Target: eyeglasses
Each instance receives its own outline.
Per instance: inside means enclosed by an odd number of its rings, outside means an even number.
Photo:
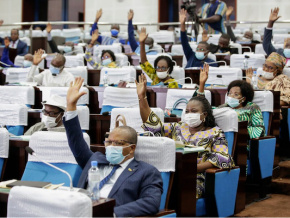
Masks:
[[[271,66],[269,66],[265,64],[263,64],[263,68],[268,69],[266,70],[273,71],[277,69]]]
[[[240,96],[241,96],[241,94],[235,93],[227,93],[227,96],[237,98]]]
[[[197,53],[199,51],[203,52],[208,50],[206,49],[200,48],[196,48]]]
[[[158,67],[158,65],[155,69],[157,70],[155,71],[165,71],[169,68],[165,67]]]
[[[105,146],[112,146],[110,145],[117,146],[123,146],[127,143],[131,144],[135,144],[133,143],[125,140],[115,141],[105,140],[104,143]]]
[[[102,60],[107,59],[112,57],[105,55],[107,56],[104,56],[101,58]]]
[[[49,112],[44,109],[43,108],[42,112],[44,115],[52,117],[56,117],[57,115],[61,113],[61,111],[57,112]]]

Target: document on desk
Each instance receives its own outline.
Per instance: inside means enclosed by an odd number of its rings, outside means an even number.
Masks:
[[[185,147],[183,148],[178,148],[177,147],[176,152],[180,152],[184,154],[191,153],[201,152],[205,150],[204,149],[203,147]]]
[[[22,135],[24,136],[18,136],[12,135],[8,138],[11,139],[18,140],[29,141],[31,137],[30,135],[28,136]]]

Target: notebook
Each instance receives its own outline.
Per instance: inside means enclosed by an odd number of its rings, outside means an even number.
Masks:
[[[50,182],[46,182],[32,181],[17,181],[10,183],[5,186],[10,187],[11,187],[11,188],[15,186],[26,186],[30,187],[43,188],[51,184]]]

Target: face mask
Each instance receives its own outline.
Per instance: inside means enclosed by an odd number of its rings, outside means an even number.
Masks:
[[[120,146],[107,146],[105,147],[106,151],[106,159],[112,164],[120,164],[130,153],[125,156],[123,154],[123,148],[129,147],[132,145],[129,145],[124,147]]]
[[[72,51],[72,47],[70,46],[65,46],[63,49],[64,52],[67,53]]]
[[[112,61],[110,58],[108,58],[102,61],[102,65],[105,66],[109,65]]]
[[[54,67],[51,63],[49,69],[50,70],[52,74],[59,74],[60,72],[60,68],[58,68]]]
[[[231,97],[227,97],[227,103],[231,108],[235,108],[239,106],[240,104],[240,99],[233,98]]]
[[[199,126],[202,122],[202,120],[200,120],[200,115],[202,114],[196,113],[188,113],[184,115],[184,119],[185,123],[186,123],[191,127],[195,127]]]
[[[270,80],[274,79],[274,74],[271,72],[269,72],[263,71],[263,77],[266,79]]]
[[[56,123],[56,118],[57,120],[58,116],[56,117],[52,117],[44,115],[43,116],[42,122],[45,124],[46,128],[51,128],[56,127],[58,123]]]
[[[202,52],[196,52],[195,55],[198,60],[203,60],[205,57],[204,53]]]
[[[284,54],[286,58],[290,58],[290,49],[284,49],[283,54]]]
[[[165,79],[168,75],[168,71],[169,70],[160,72],[156,71],[157,77],[160,79]]]
[[[118,30],[114,29],[111,30],[111,35],[113,36],[117,36],[119,32]]]
[[[23,64],[24,68],[27,68],[32,66],[32,62],[27,60],[24,60]]]

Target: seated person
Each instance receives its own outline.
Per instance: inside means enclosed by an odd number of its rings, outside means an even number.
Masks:
[[[216,53],[227,54],[238,54],[238,48],[231,47],[229,44],[230,44],[230,39],[229,35],[223,33],[220,37],[217,45],[211,43],[209,46],[209,51],[214,54]],[[202,34],[202,41],[207,42],[209,38],[206,30],[204,30]]]
[[[209,44],[206,42],[199,42],[198,46],[197,47],[196,52],[193,51],[188,42],[188,38],[187,38],[185,26],[186,18],[186,10],[182,9],[181,10],[179,14],[179,18],[181,25],[181,29],[180,27],[181,33],[181,41],[184,53],[187,60],[187,63],[186,68],[193,67],[202,67],[205,62],[207,63],[216,62],[213,60],[208,58],[209,48]],[[217,63],[213,63],[215,64],[211,64],[211,66],[216,67],[218,67]]]
[[[256,138],[264,136],[265,130],[262,113],[258,105],[252,102],[254,95],[254,90],[250,84],[243,80],[236,80],[231,82],[228,86],[227,101],[225,104],[219,106],[219,108],[226,107],[230,107],[236,111],[238,115],[239,122],[248,121],[248,127],[247,127],[250,138]],[[204,93],[204,87],[208,78],[208,71],[201,71],[200,76],[200,84],[199,89],[197,93]]]
[[[140,55],[140,45],[138,45],[137,40],[136,42],[134,31],[134,27],[132,23],[132,21],[134,14],[134,12],[131,8],[130,11],[128,13],[128,35],[130,46],[133,52],[137,53],[136,54]],[[158,53],[158,51],[152,50],[154,51],[150,50],[153,48],[154,43],[154,39],[150,37],[147,37],[145,41],[145,50],[147,55],[154,55]]]
[[[74,84],[70,86],[67,96],[67,111],[64,117],[64,124],[66,131],[70,148],[78,164],[83,170],[78,183],[78,187],[86,189],[88,182],[88,171],[91,166],[91,161],[98,161],[98,166],[101,177],[101,181],[108,176],[111,176],[100,190],[100,198],[114,198],[116,202],[114,212],[117,217],[130,217],[152,215],[156,214],[159,210],[160,203],[163,190],[163,184],[160,172],[154,167],[142,161],[138,161],[134,158],[134,154],[137,143],[137,133],[133,128],[126,126],[122,126],[114,129],[109,135],[105,142],[106,155],[99,152],[92,152],[83,138],[83,134],[77,116],[76,105],[79,98],[86,93],[78,93],[84,80],[80,78],[76,78]]]
[[[170,57],[163,55],[156,58],[154,62],[154,69],[153,67],[148,61],[146,56],[145,47],[145,42],[148,35],[146,33],[146,28],[142,28],[140,34],[139,33],[140,51],[141,63],[140,65],[142,69],[152,80],[151,86],[152,85],[156,85],[160,83],[163,83],[164,85],[168,85],[168,88],[178,88],[178,83],[169,75],[171,74],[173,70],[174,64]]]
[[[111,37],[103,36],[99,35],[98,39],[97,40],[98,43],[104,45],[110,45],[114,43],[117,43],[126,44],[126,41],[118,36],[120,29],[119,25],[117,24],[112,24],[111,27]],[[102,9],[101,9],[97,11],[96,18],[94,23],[90,32],[90,35],[92,35],[98,28],[97,24],[102,15]]]
[[[49,69],[50,70],[45,70],[39,74],[38,75],[34,75],[37,68],[37,66],[44,58],[42,56],[44,52],[43,50],[39,49],[39,50],[35,52],[33,59],[33,64],[27,76],[27,82],[37,82],[38,85],[45,86],[58,86],[60,87],[65,86],[69,86],[72,81],[74,81],[74,77],[71,73],[66,71],[64,68],[66,60],[64,56],[60,54],[57,54],[51,62]]]
[[[14,64],[9,58],[9,46],[10,42],[8,37],[7,36],[4,40],[5,47],[2,54],[1,60],[4,64],[3,64],[5,68],[8,64],[10,67],[21,67],[19,66],[14,65]],[[29,54],[25,54],[27,55],[24,55],[24,59],[23,66],[24,68],[31,67],[32,65],[33,59],[33,55]]]
[[[28,49],[27,44],[19,39],[19,30],[17,29],[12,29],[11,32],[11,37],[9,39],[10,41],[9,48],[17,49],[17,55],[23,56],[28,53]],[[3,45],[4,40],[0,37],[0,41]]]
[[[66,109],[66,103],[65,98],[62,97],[57,95],[53,95],[46,101],[42,102],[43,106],[42,115],[42,122],[37,123],[29,128],[24,134],[25,135],[31,135],[36,132],[39,131],[50,131],[61,132],[65,132],[65,129],[63,125],[62,118]]]
[[[62,52],[58,49],[56,44],[51,35],[52,25],[49,23],[48,23],[46,28],[47,34],[47,40],[50,47],[52,51],[52,53],[60,53],[66,55],[76,55],[78,53],[84,53],[81,51],[75,51],[74,43],[69,41],[64,44],[64,48]]]
[[[92,38],[90,44],[87,46],[85,56],[86,61],[95,69],[100,69],[104,67],[115,68],[117,67],[116,62],[116,58],[114,54],[111,50],[103,50],[101,56],[101,63],[99,63],[93,60],[92,54],[93,52],[93,47],[95,42],[98,38],[99,37],[98,30],[95,30],[94,35],[93,33]]]
[[[263,66],[263,74],[258,77],[258,81],[257,85],[259,89],[264,89],[269,90],[280,91],[280,104],[281,106],[285,106],[290,104],[290,80],[288,76],[282,73],[284,67],[286,63],[286,59],[282,56],[277,53],[274,52],[270,54],[270,55],[266,60],[264,65]],[[253,71],[250,67],[246,72],[246,76],[250,78],[251,79],[253,75]],[[247,78],[247,82],[251,83],[252,82],[248,79]]]
[[[284,49],[281,48],[277,49],[273,46],[271,42],[273,35],[273,26],[276,21],[281,17],[279,15],[278,17],[279,9],[278,7],[271,10],[271,11],[268,24],[264,31],[263,48],[267,55],[269,55],[274,52],[278,53],[279,54],[288,59],[290,59],[290,40],[288,37],[285,41],[284,45]]]
[[[229,21],[230,21],[230,17],[232,13],[234,8],[231,6],[227,9],[226,16],[226,23],[227,33],[230,37],[232,41],[241,44],[246,44],[257,43],[261,43],[261,41],[253,40],[253,32],[251,31],[246,31],[243,36],[244,37],[236,37],[234,33],[233,32],[231,25]]]
[[[202,147],[206,150],[198,153],[197,168],[197,188],[196,197],[199,198],[203,196],[204,192],[205,171],[206,169],[215,167],[220,168],[231,168],[234,164],[231,157],[228,153],[228,148],[227,141],[223,132],[215,123],[215,119],[210,105],[206,98],[204,97],[204,93],[198,93],[203,96],[197,96],[190,99],[186,107],[184,122],[174,123],[162,123],[160,119],[149,107],[146,97],[146,78],[144,74],[139,77],[139,84],[136,81],[138,98],[140,99],[139,104],[141,117],[143,122],[142,128],[147,131],[153,132],[155,136],[163,136],[168,137],[187,145]]]

